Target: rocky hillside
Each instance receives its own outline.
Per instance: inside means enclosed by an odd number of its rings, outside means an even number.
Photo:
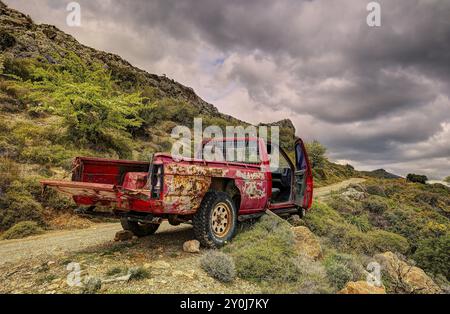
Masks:
[[[56,195],[40,195],[39,179],[52,177],[63,178],[69,174],[72,158],[79,155],[146,160],[155,152],[170,151],[172,143],[170,133],[175,125],[185,125],[191,128],[194,117],[202,117],[204,126],[217,125],[223,128],[228,125],[249,125],[244,122],[219,112],[217,108],[201,99],[193,90],[166,77],[148,73],[133,66],[118,56],[82,45],[76,39],[53,26],[34,23],[30,17],[8,7],[0,1],[0,169],[3,176],[0,180],[0,232],[23,220],[32,220],[42,224],[50,219],[53,212],[69,209],[71,204]],[[284,146],[291,149],[295,131],[293,124],[287,120],[279,123]]]
[[[53,64],[57,63],[59,58],[64,58],[68,52],[73,52],[83,60],[87,60],[88,65],[96,63],[111,71],[112,77],[119,82],[120,87],[126,90],[144,90],[148,88],[154,89],[160,98],[167,97],[181,99],[195,106],[202,113],[229,119],[238,120],[232,117],[219,113],[217,108],[201,99],[192,89],[166,77],[148,73],[133,66],[119,56],[101,51],[82,45],[74,38],[51,25],[41,24],[35,24],[30,17],[8,7],[0,0],[0,52],[9,53],[15,58],[25,59],[30,58]]]

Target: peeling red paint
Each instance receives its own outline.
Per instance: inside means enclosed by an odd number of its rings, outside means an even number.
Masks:
[[[115,210],[141,212],[165,217],[169,215],[191,215],[196,213],[205,195],[210,189],[214,178],[214,188],[224,188],[231,182],[236,186],[240,193],[239,215],[260,212],[272,207],[269,202],[272,191],[272,177],[264,142],[260,142],[260,151],[263,153],[260,164],[248,164],[229,162],[210,162],[196,159],[176,161],[168,154],[156,154],[152,164],[140,162],[111,160],[94,158],[75,158],[72,182],[62,181],[42,181],[42,185],[53,187],[66,194],[72,195],[75,202],[80,205],[93,205],[100,204],[110,206]],[[281,206],[296,206],[292,200]],[[160,170],[155,172],[149,168]]]

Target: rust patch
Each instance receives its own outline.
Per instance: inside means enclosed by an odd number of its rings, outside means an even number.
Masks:
[[[244,172],[240,170],[239,169],[236,173],[236,177],[241,178],[245,180],[265,180],[265,173],[263,172],[258,171],[256,172]]]
[[[165,180],[166,192],[164,196],[164,207],[166,211],[178,211],[182,213],[186,213],[195,212],[199,207],[203,197],[209,189],[211,182],[211,177],[198,175],[169,175],[165,174]]]
[[[214,168],[206,166],[191,165],[187,165],[174,163],[170,163],[165,166],[165,172],[168,174],[187,176],[194,176],[225,177],[228,173],[229,170],[224,168]]]
[[[261,199],[265,197],[266,193],[265,194],[264,182],[262,181],[245,181],[243,186],[244,194],[250,199]]]

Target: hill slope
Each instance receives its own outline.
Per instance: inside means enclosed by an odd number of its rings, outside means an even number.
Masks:
[[[151,153],[170,150],[172,142],[169,133],[178,124],[192,127],[193,117],[203,117],[205,126],[212,124],[222,126],[247,123],[218,112],[217,108],[198,97],[193,90],[167,78],[148,73],[134,67],[120,57],[83,46],[72,37],[49,25],[36,25],[29,17],[6,7],[0,0],[0,233],[20,221],[35,221],[44,227],[56,227],[61,221],[59,214],[67,212],[74,204],[51,190],[42,195],[39,178],[66,178],[71,171],[71,158],[81,155],[148,160]],[[322,259],[313,262],[289,259],[293,267],[286,267],[286,257],[292,257],[292,240],[289,232],[257,227],[254,235],[241,235],[243,247],[239,247],[239,238],[234,248],[241,274],[254,276],[262,269],[247,271],[245,266],[252,267],[262,260],[267,268],[263,275],[272,276],[275,260],[281,275],[264,288],[271,292],[326,291],[339,291],[348,281],[364,280],[366,275],[364,269],[374,254],[390,251],[415,259],[417,264],[448,288],[450,189],[440,185],[422,185],[408,182],[382,170],[371,172],[358,172],[351,165],[336,165],[324,157],[326,149],[315,143],[315,163],[314,174],[316,186],[326,185],[359,176],[375,177],[342,191],[337,191],[315,203],[311,212],[296,223],[306,226],[319,236],[323,254]],[[102,259],[97,259],[98,249],[90,253],[93,259],[103,261],[109,254],[111,262],[124,263],[115,254],[122,250],[130,267],[137,261],[128,259],[130,251],[137,256],[147,255],[142,260],[159,258],[160,250],[148,250],[154,238],[149,238],[132,249],[125,243],[100,248]],[[291,150],[296,130],[290,120],[267,124],[280,126],[282,145]],[[164,253],[170,260],[184,241],[193,237],[187,236],[173,240],[173,249]],[[386,289],[390,292],[403,292],[403,284],[390,280]],[[63,224],[84,225],[85,221],[73,221],[71,215],[64,215]],[[22,272],[28,277],[30,267],[25,265]],[[203,274],[196,283],[203,285],[205,279]],[[48,281],[55,273],[37,280]],[[147,289],[154,286],[142,282],[142,287]],[[166,241],[172,235],[160,234]],[[50,270],[62,272],[65,267]],[[294,281],[288,282],[283,279],[293,277]],[[211,279],[213,287],[218,283]]]
[[[193,90],[166,77],[148,73],[135,67],[116,55],[96,50],[81,44],[71,36],[50,25],[36,25],[30,17],[8,7],[0,1],[0,172],[4,175],[0,182],[0,231],[5,230],[18,221],[34,220],[44,224],[55,211],[69,209],[71,204],[51,192],[42,197],[38,183],[41,178],[61,178],[69,176],[72,158],[80,155],[141,160],[148,160],[153,152],[169,152],[172,145],[171,131],[177,124],[192,127],[195,116],[203,118],[203,126],[218,125],[224,130],[227,125],[249,125],[239,119],[220,113],[217,108],[201,99]],[[292,122],[285,120],[275,124],[281,127],[282,146],[292,149],[295,132]]]

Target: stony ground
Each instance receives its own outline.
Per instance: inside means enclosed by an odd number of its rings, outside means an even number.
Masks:
[[[0,293],[81,293],[81,288],[68,286],[67,279],[72,272],[66,268],[71,263],[79,263],[82,280],[91,277],[107,280],[115,276],[108,274],[115,270],[139,267],[148,271],[148,278],[138,280],[103,283],[100,293],[261,293],[261,288],[251,283],[238,279],[230,284],[224,284],[208,276],[199,266],[201,256],[205,253],[193,254],[183,252],[182,247],[184,242],[194,238],[192,227],[187,225],[174,227],[164,223],[154,236],[123,242],[114,242],[114,234],[122,229],[119,223],[104,223],[80,230],[53,231],[42,235],[19,240],[0,241]],[[332,186],[316,189],[315,195],[321,198],[352,183],[359,183],[363,179],[352,179]]]
[[[68,244],[77,246],[71,251],[67,247],[60,250],[47,250],[28,258],[18,259],[12,259],[5,256],[5,250],[0,250],[2,263],[0,267],[0,293],[80,293],[82,289],[75,287],[70,287],[67,282],[68,276],[72,272],[66,268],[71,263],[79,263],[82,281],[89,276],[104,280],[114,278],[107,273],[115,269],[139,267],[148,271],[149,277],[138,280],[103,283],[100,293],[255,293],[260,292],[258,287],[238,279],[231,284],[223,284],[209,277],[199,266],[199,261],[202,254],[192,254],[183,252],[182,247],[184,242],[193,238],[192,228],[188,226],[174,228],[166,225],[156,234],[149,237],[123,242],[116,242],[112,240],[116,231],[121,229],[116,223],[83,230],[72,231],[77,234],[69,238],[59,236],[58,239],[65,239]],[[25,241],[30,249],[61,233],[51,233],[40,237],[35,237]],[[99,231],[98,236],[88,241],[81,241],[79,236],[91,234]],[[28,242],[34,242],[33,246]],[[99,242],[104,243],[94,245]]]

